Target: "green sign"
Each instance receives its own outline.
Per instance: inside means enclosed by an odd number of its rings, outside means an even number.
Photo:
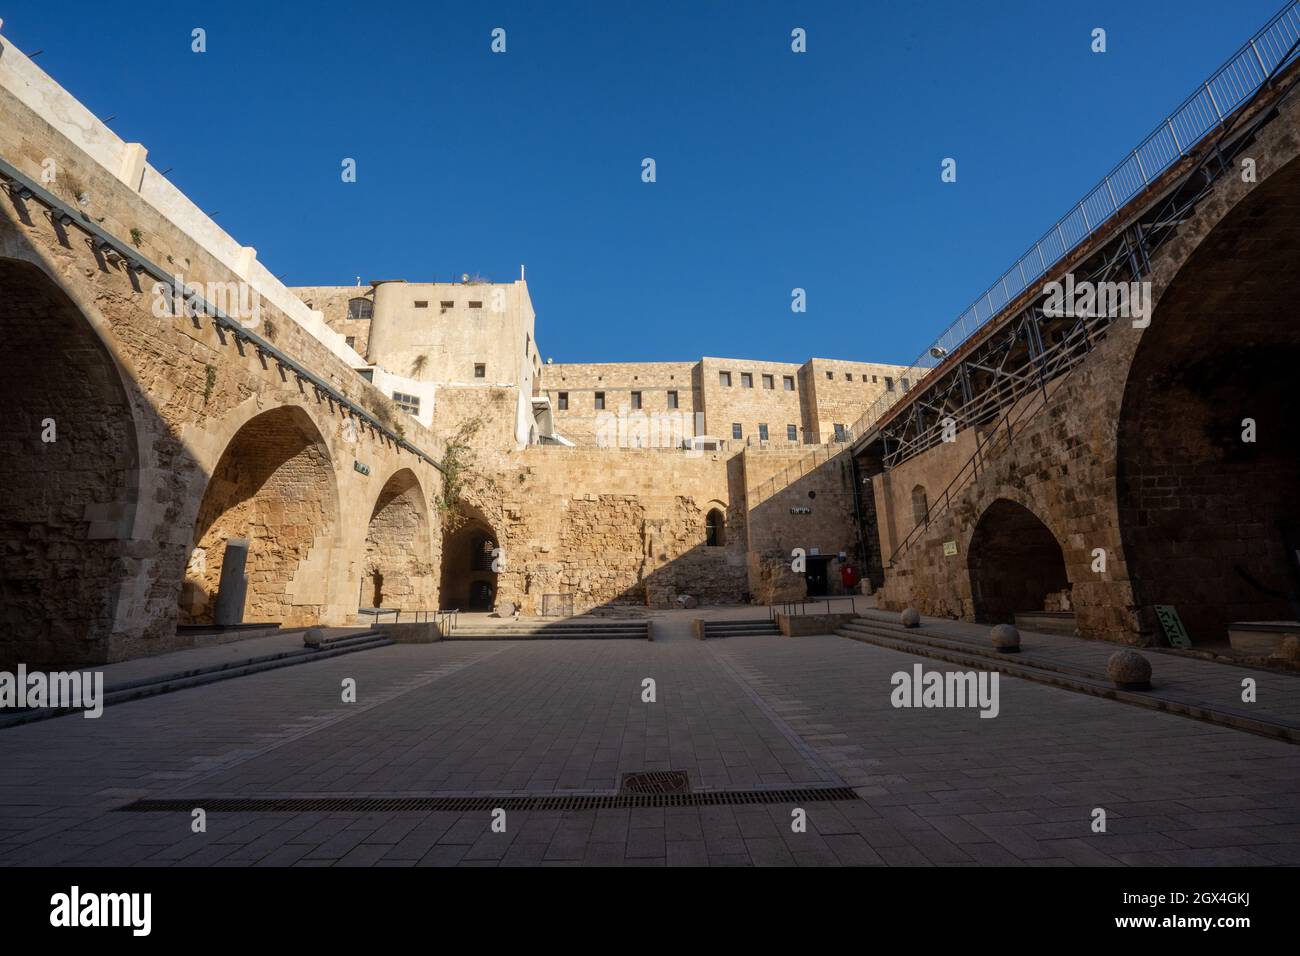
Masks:
[[[354,460],[354,470],[355,470],[363,475],[370,475],[370,467],[367,465],[362,463],[358,460]]]
[[[1166,605],[1153,605],[1156,615],[1164,631],[1168,644],[1173,647],[1184,648],[1192,648],[1192,643],[1174,607]]]

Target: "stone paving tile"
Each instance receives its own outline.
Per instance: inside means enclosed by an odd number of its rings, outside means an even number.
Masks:
[[[982,720],[973,711],[895,709],[889,704],[890,676],[916,657],[829,636],[817,638],[733,638],[725,641],[470,643],[401,645],[108,708],[100,721],[57,719],[0,731],[0,863],[8,865],[598,865],[1300,865],[1300,752],[1288,744],[1004,677],[998,719]],[[115,808],[142,796],[235,795],[613,790],[624,773],[652,767],[687,770],[695,787],[846,782],[861,800],[805,805],[807,832],[794,833],[790,805],[755,805],[596,811],[511,811],[504,834],[493,834],[489,813],[209,813],[207,833],[192,833],[190,813],[115,813]],[[337,690],[344,676],[356,678],[363,695],[357,705],[342,705]],[[640,702],[640,680],[657,680],[657,703]],[[1091,833],[1091,812],[1106,809],[1107,832]],[[923,658],[925,669],[953,669]]]

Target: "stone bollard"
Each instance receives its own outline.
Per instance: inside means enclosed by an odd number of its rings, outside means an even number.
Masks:
[[[1110,656],[1107,666],[1107,676],[1119,689],[1133,691],[1149,690],[1152,670],[1149,661],[1142,655],[1132,650],[1120,650]]]
[[[1293,635],[1289,635],[1282,640],[1274,656],[1283,660],[1292,661],[1300,660],[1300,639]]]
[[[306,630],[304,634],[304,644],[305,646],[319,649],[325,637],[323,630],[318,627],[313,627]]]
[[[991,629],[990,636],[993,647],[998,651],[1004,653],[1015,653],[1020,651],[1020,636],[1016,627],[1008,624],[998,624]]]
[[[900,623],[907,628],[915,628],[919,626],[920,622],[920,614],[915,608],[909,607],[900,614]]]

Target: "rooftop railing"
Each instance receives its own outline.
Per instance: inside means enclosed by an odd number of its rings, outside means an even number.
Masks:
[[[1300,56],[1300,0],[1292,0],[1219,68],[1059,220],[922,353],[906,372],[913,391],[930,371],[993,320],[1026,289],[1045,276],[1049,270],[1105,226],[1125,206],[1198,144],[1265,84],[1273,74]],[[885,392],[872,404],[853,426],[851,435],[854,440],[867,433],[903,396],[903,392]]]

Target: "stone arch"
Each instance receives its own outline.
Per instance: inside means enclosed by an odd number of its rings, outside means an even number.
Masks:
[[[1232,621],[1300,618],[1300,493],[1300,432],[1293,376],[1300,365],[1300,328],[1293,319],[1300,286],[1294,255],[1300,241],[1300,159],[1294,159],[1257,184],[1222,217],[1188,255],[1164,289],[1134,355],[1125,384],[1117,432],[1116,492],[1122,541],[1143,631],[1149,641],[1159,633],[1153,605],[1172,605],[1196,644],[1222,644]],[[1246,419],[1254,421],[1255,441],[1245,441]]]
[[[442,609],[457,609],[463,611],[490,611],[496,602],[498,573],[492,569],[494,557],[492,553],[500,544],[500,539],[483,512],[472,506],[462,504],[463,520],[455,526],[444,530],[442,552],[442,567],[439,603]]]
[[[180,602],[181,623],[214,623],[226,545],[232,539],[248,541],[247,592],[242,602],[234,591],[227,600],[243,621],[297,626],[318,622],[326,604],[330,577],[330,554],[339,528],[339,505],[336,479],[328,446],[311,416],[299,406],[282,406],[249,418],[230,439],[211,475],[198,510],[193,541],[195,553],[186,574]]]
[[[725,511],[716,505],[708,510],[705,520],[705,541],[707,547],[724,547],[726,543],[726,518]]]
[[[115,360],[94,325],[63,288],[37,265],[20,259],[0,258],[0,332],[11,360],[0,378],[0,397],[8,419],[0,438],[0,532],[7,549],[0,560],[0,665],[8,669],[20,661],[36,668],[107,661],[121,590],[130,572],[124,549],[135,520],[139,476],[136,422],[130,397]]]
[[[365,541],[365,556],[362,574],[360,608],[387,607],[414,610],[433,609],[435,599],[435,581],[428,505],[420,481],[410,468],[401,468],[394,473],[382,487],[369,516]]]
[[[1061,546],[1048,526],[1024,505],[1006,498],[997,498],[983,511],[972,535],[967,551],[975,618],[980,623],[1012,623],[1017,612],[1040,612],[1046,609],[1049,597],[1071,587]]]

